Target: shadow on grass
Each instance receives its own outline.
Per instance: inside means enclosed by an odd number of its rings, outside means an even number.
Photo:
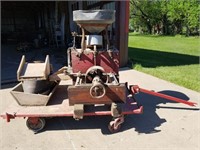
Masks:
[[[136,63],[140,64],[144,67],[148,67],[153,68],[161,66],[175,66],[184,65],[199,64],[199,57],[185,54],[172,53],[168,52],[164,52],[153,50],[142,49],[140,48],[129,47],[129,57],[134,64],[136,64]]]

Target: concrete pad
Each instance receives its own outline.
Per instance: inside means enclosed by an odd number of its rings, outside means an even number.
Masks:
[[[112,117],[106,116],[84,117],[84,120],[76,121],[72,118],[65,117],[48,119],[45,130],[41,133],[35,134],[26,127],[25,122],[26,120],[22,118],[16,118],[9,123],[7,123],[1,117],[0,122],[1,135],[0,138],[0,148],[3,150],[17,149],[24,150],[45,150],[43,149],[53,150],[57,149],[62,150],[67,150],[71,149],[75,150],[82,149],[92,149],[90,150],[99,149],[107,150],[114,149],[137,149],[135,150],[141,149],[152,150],[156,149],[179,150],[196,150],[200,149],[200,119],[199,107],[200,101],[200,95],[199,93],[176,85],[143,73],[133,70],[124,67],[120,72],[120,82],[127,82],[130,84],[138,85],[142,88],[164,93],[198,103],[197,107],[193,107],[169,101],[142,93],[136,95],[137,101],[144,106],[144,113],[140,115],[130,115],[126,116],[121,132],[113,134],[108,133],[107,126]],[[9,92],[12,89],[10,88],[0,90],[0,112],[3,112],[14,100]]]

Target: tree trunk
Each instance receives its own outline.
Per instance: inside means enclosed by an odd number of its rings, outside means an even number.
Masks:
[[[190,33],[190,30],[187,24],[186,27],[186,37],[189,37]]]
[[[165,35],[169,35],[170,34],[169,31],[169,24],[167,19],[167,15],[165,15],[167,14],[163,15],[162,24],[163,22],[163,34]]]
[[[147,25],[148,33],[151,34],[152,34],[152,26],[149,21],[147,21]]]

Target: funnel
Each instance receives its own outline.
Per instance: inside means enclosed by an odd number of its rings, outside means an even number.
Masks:
[[[73,21],[75,21],[75,22],[83,27],[84,27],[84,29],[91,33],[98,33],[102,31],[107,27],[105,26],[112,24],[115,20],[115,10],[75,10],[77,11],[73,11]]]

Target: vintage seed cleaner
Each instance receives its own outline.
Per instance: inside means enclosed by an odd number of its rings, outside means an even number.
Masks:
[[[45,118],[50,117],[72,116],[78,120],[83,118],[83,116],[104,115],[111,115],[114,119],[109,123],[108,127],[111,132],[115,132],[119,130],[124,120],[124,114],[142,114],[143,107],[138,105],[134,97],[135,94],[141,92],[146,93],[189,105],[194,107],[195,103],[182,100],[177,98],[162,94],[139,88],[138,86],[131,86],[127,87],[127,83],[120,83],[119,78],[119,51],[113,47],[110,43],[108,35],[108,28],[115,20],[115,10],[78,10],[73,12],[73,19],[81,29],[81,36],[74,32],[72,34],[74,38],[73,46],[67,49],[68,66],[62,68],[53,74],[50,65],[49,56],[47,56],[44,63],[39,62],[31,63],[27,63],[25,60],[25,56],[23,56],[17,72],[18,80],[22,82],[15,87],[14,87],[11,93],[18,103],[10,106],[1,116],[9,122],[11,118],[20,117],[26,117],[28,118],[26,123],[28,128],[36,132],[42,130],[45,124]],[[71,79],[72,84],[59,82],[62,80],[68,80]],[[81,38],[79,49],[76,45],[77,38]]]

